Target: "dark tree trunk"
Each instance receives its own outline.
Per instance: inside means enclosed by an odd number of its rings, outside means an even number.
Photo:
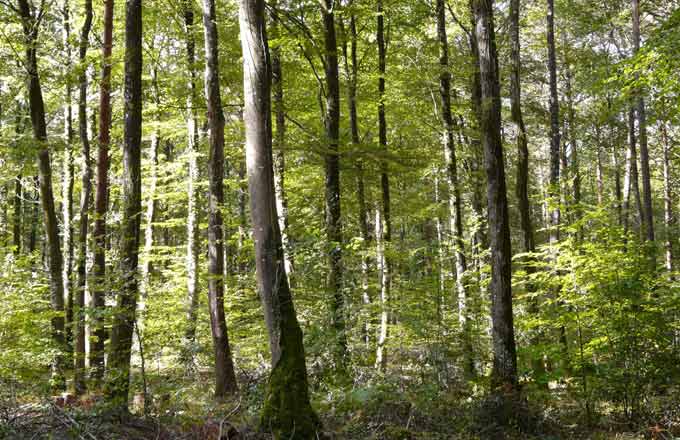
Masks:
[[[623,219],[624,233],[627,233],[629,229],[630,213],[630,205],[631,191],[634,196],[640,223],[644,217],[642,210],[642,206],[639,188],[637,161],[637,149],[636,147],[637,141],[635,133],[635,122],[634,109],[628,110],[628,147],[626,155],[626,159],[623,194]]]
[[[379,229],[376,223],[376,231],[380,230],[380,237],[376,236],[378,247],[378,265],[380,269],[381,301],[381,320],[376,357],[376,365],[380,371],[384,371],[387,364],[387,359],[385,351],[385,345],[387,341],[388,331],[389,304],[391,281],[391,263],[385,251],[391,241],[390,187],[387,161],[383,158],[380,165],[381,171],[382,212],[377,215],[376,221],[382,223]],[[379,98],[378,103],[379,145],[383,151],[387,152],[387,130],[384,99],[385,91],[386,56],[386,42],[384,32],[384,21],[383,0],[377,0],[377,25],[378,61],[379,72],[378,87]]]
[[[91,376],[98,382],[104,375],[104,348],[107,335],[102,317],[105,307],[106,277],[106,218],[108,207],[108,180],[111,110],[111,59],[113,40],[112,36],[113,27],[114,0],[105,0],[103,17],[102,74],[100,85],[99,120],[99,139],[97,165],[95,204],[95,215],[93,235],[94,239],[94,255],[92,297],[92,306],[93,312],[91,324],[91,332],[93,336],[91,343],[90,358]]]
[[[550,115],[550,167],[549,192],[551,209],[550,222],[550,243],[554,245],[559,241],[560,211],[560,148],[561,142],[560,138],[559,115],[559,101],[557,85],[556,51],[555,46],[554,17],[554,0],[547,0],[547,29],[548,63],[550,91],[549,111]]]
[[[13,246],[15,255],[20,255],[21,251],[22,233],[22,205],[23,193],[22,182],[23,176],[20,174],[15,177],[14,199],[13,228],[12,232],[13,236]]]
[[[638,134],[640,153],[640,162],[643,200],[642,221],[645,227],[645,239],[651,242],[655,241],[651,185],[646,118],[645,102],[641,90],[635,90],[636,100],[635,106],[638,125]],[[640,50],[640,0],[632,0],[633,42],[634,55]],[[651,257],[654,259],[654,252]]]
[[[284,267],[282,246],[276,210],[273,179],[272,138],[270,99],[271,76],[265,24],[264,0],[240,0],[240,27],[243,53],[251,56],[243,56],[246,142],[246,154],[250,203],[256,258],[257,283],[268,331],[272,361],[272,369],[267,388],[261,422],[263,429],[278,438],[315,439],[319,422],[309,403],[308,386],[302,332],[298,323]]]
[[[491,278],[493,366],[491,380],[494,387],[515,390],[517,386],[517,362],[513,323],[511,279],[511,253],[509,220],[506,191],[503,150],[501,139],[501,107],[492,0],[473,0],[473,7],[475,22],[475,32],[478,44],[481,87],[480,123],[482,144],[484,149],[487,180],[488,211],[491,252]]]
[[[198,164],[198,121],[196,107],[198,96],[197,75],[195,66],[196,60],[195,47],[193,2],[189,0],[184,0],[184,12],[186,39],[186,61],[189,76],[187,102],[187,147],[189,155],[189,175],[187,193],[188,197],[187,218],[187,320],[185,334],[185,345],[184,361],[189,362],[194,358],[197,320],[197,312],[199,301],[198,286],[199,239],[198,188],[199,169]]]
[[[278,45],[271,48],[272,84],[273,109],[275,116],[275,129],[273,141],[274,167],[274,180],[276,196],[276,202],[283,247],[286,272],[290,283],[292,282],[293,260],[288,232],[288,202],[285,187],[285,153],[286,147],[285,128],[285,110],[283,96],[283,80],[281,54],[281,49]],[[274,39],[278,38],[279,27],[279,18],[276,12],[277,2],[273,0],[272,4],[271,25],[271,34]]]
[[[511,67],[510,88],[511,110],[511,118],[517,129],[517,172],[516,189],[522,234],[522,251],[526,253],[534,253],[536,249],[533,223],[531,217],[531,207],[529,197],[529,173],[528,169],[529,165],[528,139],[523,117],[521,103],[521,85],[520,26],[519,22],[520,14],[520,0],[511,0],[510,7]],[[541,354],[531,361],[535,379],[540,379],[544,372],[543,355]],[[531,300],[529,313],[537,314],[539,306],[537,300]],[[530,259],[525,270],[529,274],[535,273],[535,269]],[[533,335],[533,342],[536,344],[540,343],[540,333]],[[529,292],[536,290],[530,282],[526,287]]]
[[[441,104],[441,112],[444,126],[443,139],[444,154],[446,159],[447,180],[449,187],[449,215],[453,249],[455,256],[456,282],[456,294],[458,305],[458,315],[463,337],[464,370],[469,377],[474,376],[474,366],[472,354],[471,329],[468,316],[466,282],[467,263],[464,251],[463,236],[463,226],[461,194],[458,176],[456,149],[454,142],[455,131],[457,122],[452,116],[451,107],[451,75],[449,69],[449,58],[448,41],[446,27],[446,13],[444,0],[436,0],[436,16],[439,45],[439,57],[440,70],[439,84]]]
[[[132,339],[136,316],[136,308],[138,293],[138,268],[141,218],[141,156],[142,108],[142,0],[126,0],[125,41],[125,101],[123,163],[123,197],[120,248],[120,290],[118,294],[116,308],[113,317],[105,393],[107,400],[116,408],[126,411],[128,398]]]
[[[63,270],[64,290],[66,298],[65,313],[65,337],[67,345],[68,359],[69,364],[74,348],[73,341],[74,327],[74,293],[72,283],[73,255],[74,248],[73,237],[73,202],[74,180],[73,149],[72,82],[69,77],[66,81],[66,88],[64,108],[64,137],[65,143],[62,174],[62,191],[63,251],[64,265]],[[72,66],[72,55],[70,39],[71,29],[69,0],[64,3],[63,17],[64,37],[64,44],[66,52],[66,70],[70,73]]]
[[[665,267],[668,272],[673,272],[673,229],[675,225],[675,219],[673,211],[672,169],[671,154],[671,147],[667,130],[666,122],[663,121],[660,128],[663,147],[663,166],[664,188],[664,222],[666,237],[664,245],[665,249]]]
[[[359,157],[356,162],[356,190],[359,227],[362,240],[361,283],[363,308],[363,338],[366,345],[370,345],[371,335],[371,320],[369,307],[372,301],[369,289],[369,277],[370,259],[368,252],[371,240],[368,223],[368,214],[365,189],[363,160]],[[343,50],[344,66],[347,79],[348,106],[352,146],[356,151],[362,147],[359,133],[356,90],[358,73],[357,50],[357,40],[356,15],[350,11],[349,34],[349,52],[347,44],[348,39],[341,19],[340,24],[343,31]],[[347,7],[352,7],[350,2]]]
[[[344,298],[342,290],[342,267],[341,252],[342,240],[339,151],[340,100],[339,89],[339,75],[334,10],[335,0],[324,0],[322,7],[325,46],[326,104],[326,113],[324,117],[327,151],[325,155],[325,222],[328,245],[328,260],[329,270],[327,278],[328,295],[331,306],[331,319],[335,338],[337,363],[338,367],[344,367],[347,345]]]
[[[209,305],[211,326],[215,356],[215,397],[220,400],[237,391],[237,385],[228,337],[224,306],[224,240],[223,221],[221,211],[224,201],[224,189],[223,185],[224,169],[224,122],[220,93],[218,51],[218,38],[214,0],[203,0],[203,19],[205,39],[205,55],[206,59],[205,76],[205,88],[207,108],[207,118],[210,132],[209,139],[209,220],[208,225],[209,283]]]
[[[86,276],[87,243],[89,220],[89,212],[92,198],[91,189],[92,171],[90,153],[90,144],[88,134],[87,101],[87,91],[88,83],[85,65],[93,16],[92,0],[85,0],[85,20],[81,29],[79,48],[79,60],[80,64],[78,113],[79,119],[79,135],[81,142],[82,170],[82,183],[80,203],[80,217],[78,241],[78,252],[76,262],[76,272],[77,276],[75,298],[76,323],[75,328],[76,339],[75,350],[75,362],[74,385],[76,394],[81,394],[85,392],[85,298]]]
[[[28,75],[28,89],[30,113],[34,139],[38,147],[39,191],[43,214],[44,230],[47,240],[47,250],[49,258],[50,289],[51,305],[56,314],[51,320],[52,338],[56,351],[52,367],[52,387],[56,390],[63,391],[66,386],[64,374],[64,353],[67,349],[65,341],[64,304],[63,264],[52,183],[52,171],[50,155],[50,150],[47,143],[47,130],[44,104],[37,64],[37,50],[39,23],[35,15],[35,8],[26,0],[18,0],[18,10],[22,19],[23,34],[26,46],[25,53],[25,65]],[[37,14],[41,14],[45,11],[41,10]]]

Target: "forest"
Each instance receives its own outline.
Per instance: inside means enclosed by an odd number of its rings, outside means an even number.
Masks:
[[[680,0],[100,0],[0,0],[0,439],[412,440],[421,439],[680,439],[680,223],[680,43]]]

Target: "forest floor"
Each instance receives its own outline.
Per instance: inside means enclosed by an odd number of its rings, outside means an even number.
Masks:
[[[442,439],[479,440],[539,440],[633,440],[637,439],[672,440],[680,438],[680,400],[669,395],[645,400],[646,415],[633,418],[624,416],[618,407],[600,402],[586,412],[584,404],[563,391],[527,395],[526,419],[502,428],[497,425],[495,416],[484,413],[483,400],[460,391],[436,390],[432,387],[380,383],[344,391],[337,389],[314,390],[313,401],[323,423],[323,433],[318,437],[329,440],[437,440]],[[205,383],[176,389],[174,394],[153,394],[145,416],[137,395],[130,415],[123,420],[106,416],[98,398],[89,395],[81,399],[27,396],[0,399],[0,439],[101,440],[259,440],[272,439],[269,434],[256,431],[261,398],[261,385],[243,389],[236,400],[216,405],[205,393]]]

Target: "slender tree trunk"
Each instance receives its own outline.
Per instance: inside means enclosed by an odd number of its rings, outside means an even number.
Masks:
[[[91,191],[92,172],[90,154],[90,143],[88,135],[87,100],[87,89],[88,85],[87,72],[85,64],[87,52],[89,45],[89,36],[93,19],[92,0],[85,0],[84,5],[85,20],[81,29],[79,47],[79,60],[80,64],[78,112],[79,120],[79,134],[81,145],[82,167],[81,171],[82,177],[80,205],[80,217],[78,241],[78,251],[76,265],[77,278],[75,296],[75,332],[76,336],[74,385],[76,394],[82,394],[86,391],[85,376],[85,298],[86,276],[87,243],[89,220],[89,212],[92,198]]]
[[[547,34],[548,56],[548,63],[550,90],[550,100],[549,104],[550,120],[550,168],[549,191],[550,202],[553,206],[551,207],[550,228],[550,242],[553,246],[559,241],[560,213],[560,148],[561,142],[560,138],[559,117],[559,101],[557,85],[556,51],[555,46],[554,15],[554,0],[547,0]]]
[[[257,284],[264,311],[265,321],[268,330],[272,362],[272,368],[266,393],[261,422],[264,429],[276,438],[316,439],[319,422],[309,403],[308,386],[302,332],[298,323],[283,261],[283,250],[276,209],[273,178],[272,137],[270,98],[271,76],[265,24],[264,0],[240,0],[240,28],[243,53],[251,56],[243,56],[246,141],[246,154],[251,214],[256,257]]]
[[[322,7],[324,30],[325,49],[326,101],[326,113],[324,117],[327,147],[328,151],[325,155],[325,222],[328,244],[328,260],[329,270],[327,278],[328,295],[331,306],[331,320],[335,336],[337,365],[342,368],[345,363],[345,357],[347,353],[347,345],[344,296],[342,290],[342,278],[343,274],[341,257],[342,235],[340,185],[339,142],[340,107],[338,59],[334,13],[335,0],[324,0]]]
[[[293,260],[288,229],[289,222],[288,217],[288,202],[285,187],[285,153],[286,149],[285,124],[285,109],[283,95],[283,80],[281,54],[281,48],[277,45],[271,48],[272,87],[273,109],[275,116],[275,129],[273,142],[274,158],[274,181],[279,225],[281,232],[286,273],[292,287]],[[275,0],[272,2],[271,25],[271,35],[275,40],[279,35],[279,19],[276,9],[279,3]]]
[[[596,149],[597,147],[596,156],[596,173],[597,195],[597,201],[598,207],[603,206],[604,202],[604,171],[602,142],[601,133],[601,129],[599,124],[595,124],[596,138]]]
[[[385,252],[385,248],[389,246],[391,238],[390,190],[387,160],[381,159],[381,170],[382,212],[376,213],[376,222],[381,222],[380,226],[376,225],[376,237],[378,248],[378,266],[380,271],[381,301],[381,323],[379,332],[376,356],[376,367],[381,371],[385,370],[387,363],[385,350],[388,334],[389,303],[391,280],[391,263]],[[383,151],[387,151],[387,130],[384,99],[385,91],[386,57],[386,42],[384,32],[384,21],[383,0],[377,0],[377,31],[379,76],[378,83],[378,91],[379,95],[378,106],[379,144]],[[381,236],[379,240],[377,233],[380,229]]]
[[[13,236],[13,246],[15,255],[21,255],[22,230],[22,204],[23,194],[22,181],[23,177],[21,173],[15,177],[14,199],[13,228],[12,232]]]
[[[628,111],[628,147],[626,157],[623,196],[623,207],[624,233],[628,233],[629,225],[631,191],[634,197],[640,222],[644,218],[643,214],[639,188],[637,161],[637,156],[635,128],[635,118],[633,108]]]
[[[654,227],[651,185],[647,131],[646,114],[644,98],[641,90],[636,90],[636,114],[638,125],[638,133],[640,152],[640,162],[643,200],[642,221],[645,227],[645,239],[650,242],[654,242],[655,238]],[[635,55],[639,51],[640,47],[640,0],[631,0],[633,28],[633,50]],[[653,251],[651,255],[654,262],[655,257]]]
[[[207,117],[210,131],[209,140],[209,224],[208,228],[209,280],[209,306],[215,358],[215,397],[220,400],[237,391],[237,385],[228,337],[224,306],[224,234],[221,210],[224,203],[224,189],[223,185],[224,169],[224,121],[220,93],[218,51],[218,38],[214,0],[203,0],[203,19],[205,39],[205,55],[206,59],[205,76],[205,89],[207,108]]]
[[[517,362],[513,323],[511,279],[511,250],[503,152],[500,129],[501,125],[501,108],[499,80],[493,16],[493,0],[473,0],[473,7],[475,23],[475,32],[478,43],[481,86],[481,98],[480,119],[482,143],[484,148],[487,177],[487,188],[489,227],[491,246],[491,267],[492,275],[490,288],[492,299],[492,330],[493,364],[491,379],[494,388],[515,391],[517,386]]]
[[[464,252],[463,235],[463,226],[461,194],[458,176],[456,149],[454,142],[454,133],[456,122],[451,113],[451,75],[449,69],[448,39],[446,29],[446,13],[444,0],[436,0],[436,12],[437,30],[439,42],[439,57],[440,70],[439,84],[441,103],[441,112],[444,126],[443,143],[449,189],[449,215],[453,249],[455,257],[456,281],[456,288],[458,307],[458,318],[463,336],[464,368],[468,376],[474,376],[474,366],[472,354],[472,347],[467,302],[466,280],[467,264]]]
[[[675,225],[675,220],[673,210],[672,175],[671,152],[671,146],[669,142],[666,121],[661,122],[660,129],[663,147],[663,166],[664,188],[664,225],[666,230],[665,249],[665,267],[668,272],[673,272],[673,229]]]
[[[37,63],[37,49],[39,25],[35,10],[28,0],[18,0],[18,9],[21,17],[24,37],[26,46],[25,53],[25,64],[28,74],[28,89],[30,112],[34,138],[37,144],[40,197],[49,258],[50,288],[51,305],[55,314],[51,320],[52,338],[55,348],[55,354],[52,366],[52,387],[56,390],[64,390],[66,386],[64,374],[64,353],[67,349],[64,332],[65,328],[64,319],[64,303],[63,264],[52,183],[52,169],[48,143],[44,104]],[[45,12],[40,9],[39,14]]]
[[[74,181],[73,148],[72,83],[69,77],[66,81],[66,87],[64,110],[64,137],[65,145],[63,158],[62,181],[62,187],[63,253],[64,263],[63,272],[64,290],[66,298],[65,313],[65,337],[67,345],[68,362],[72,361],[74,324],[73,320],[74,310],[74,295],[72,283],[73,251],[73,229],[72,225],[73,215],[73,197]],[[72,54],[70,40],[71,29],[69,0],[65,0],[63,12],[64,44],[66,52],[66,70],[70,73],[72,66]]]
[[[609,131],[610,139],[609,146],[611,151],[612,165],[614,169],[614,193],[616,214],[619,225],[623,227],[625,223],[623,207],[623,199],[621,183],[621,176],[620,163],[617,145],[619,137],[618,132],[614,125],[617,118],[610,116],[609,125]],[[611,114],[612,101],[608,96],[607,101],[607,105],[608,113]]]
[[[143,330],[144,326],[143,323],[147,298],[151,287],[150,285],[151,273],[153,269],[152,258],[152,253],[154,242],[154,224],[156,216],[158,202],[156,198],[156,192],[158,177],[158,159],[160,140],[160,132],[159,128],[160,120],[159,110],[160,104],[160,96],[158,84],[158,69],[156,65],[153,65],[150,70],[152,97],[155,107],[155,124],[151,136],[151,141],[149,147],[148,154],[150,166],[150,173],[147,194],[145,219],[144,242],[144,260],[141,271],[141,297],[139,303],[139,316],[137,322],[137,330]]]
[[[108,207],[108,178],[111,117],[111,65],[114,0],[105,0],[103,19],[102,74],[100,85],[99,120],[99,139],[97,165],[95,205],[95,217],[93,233],[94,241],[94,253],[92,303],[91,332],[93,336],[90,346],[90,358],[91,376],[97,381],[102,379],[104,372],[104,348],[107,335],[102,317],[105,307],[105,293],[107,288],[106,277],[106,251],[107,247],[106,230],[106,218]]]
[[[136,307],[138,295],[138,268],[141,218],[142,214],[141,197],[141,146],[142,122],[142,0],[128,0],[126,4],[125,39],[125,102],[123,164],[123,199],[120,250],[120,289],[117,299],[116,310],[113,316],[105,395],[114,408],[126,411],[128,398],[132,339],[136,318]]]
[[[362,240],[361,275],[361,281],[363,312],[363,338],[366,345],[370,345],[371,323],[370,310],[371,298],[369,287],[369,277],[370,259],[368,255],[371,239],[368,223],[368,212],[366,204],[366,194],[364,180],[363,160],[359,157],[356,162],[356,190],[359,227]],[[345,71],[347,78],[348,108],[352,145],[355,150],[359,149],[361,143],[359,133],[356,90],[358,73],[357,50],[357,40],[356,17],[354,13],[350,11],[349,34],[349,52],[347,44],[348,40],[343,21],[339,21],[343,31],[343,41],[342,45]],[[346,6],[351,7],[351,3]]]
[[[516,189],[522,234],[522,251],[526,253],[532,253],[536,251],[534,228],[531,216],[531,208],[528,185],[529,181],[529,164],[528,137],[523,118],[521,103],[521,82],[520,29],[519,19],[520,15],[520,0],[511,0],[510,7],[511,69],[510,84],[511,116],[512,122],[517,126],[517,172]],[[532,367],[535,379],[540,379],[544,372],[543,353],[532,360]],[[539,311],[538,299],[530,301],[529,312],[536,316]],[[530,258],[525,270],[529,274],[535,273],[535,268]],[[533,336],[532,344],[540,344],[540,328]],[[529,283],[526,288],[530,293],[535,291],[533,284]]]
[[[199,302],[198,287],[199,236],[198,193],[198,180],[199,176],[198,157],[199,139],[196,104],[198,97],[198,88],[197,83],[194,26],[194,17],[193,2],[189,0],[184,0],[184,12],[186,39],[186,60],[189,76],[187,102],[187,139],[188,161],[189,175],[187,193],[188,197],[187,220],[187,321],[185,333],[185,361],[189,362],[194,358],[197,320],[197,311]]]

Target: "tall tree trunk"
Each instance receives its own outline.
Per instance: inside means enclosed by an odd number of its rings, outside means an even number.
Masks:
[[[23,177],[21,173],[15,177],[14,199],[13,202],[14,206],[13,221],[13,231],[12,229],[14,254],[19,256],[21,253],[22,231],[22,204],[23,194],[22,181]]]
[[[223,185],[224,169],[224,122],[220,93],[218,51],[218,38],[214,0],[203,0],[203,19],[205,39],[205,55],[206,59],[205,76],[205,89],[207,108],[207,117],[210,131],[209,140],[209,224],[208,228],[209,268],[209,305],[212,335],[215,354],[215,397],[220,400],[237,391],[237,385],[229,343],[224,307],[224,240],[223,221],[221,211],[224,201],[224,189]]]
[[[456,122],[452,115],[451,108],[451,75],[449,69],[448,39],[446,29],[446,13],[444,0],[436,0],[436,16],[439,45],[439,57],[440,71],[439,84],[441,103],[441,112],[444,126],[443,143],[449,189],[449,208],[450,228],[455,259],[457,300],[458,304],[458,318],[463,336],[464,368],[469,377],[474,375],[474,365],[472,355],[471,330],[468,316],[466,283],[467,261],[464,253],[462,208],[460,187],[458,177],[456,150],[454,143],[454,131],[456,127]]]
[[[510,84],[511,116],[512,122],[517,126],[517,172],[516,189],[522,234],[522,251],[526,253],[532,253],[536,251],[534,228],[531,216],[531,206],[529,198],[528,182],[529,178],[529,158],[527,133],[523,118],[521,103],[521,85],[520,26],[519,22],[520,14],[520,0],[511,0],[510,7],[511,69]],[[544,372],[543,354],[539,354],[531,361],[535,379],[540,379]],[[536,315],[539,310],[538,300],[532,300],[529,306],[529,312]],[[525,269],[528,274],[534,273],[535,269],[530,259]],[[536,344],[540,343],[540,328],[539,333],[534,334],[532,343]],[[527,289],[530,293],[535,291],[533,284],[529,283]]]
[[[187,131],[188,169],[189,167],[187,193],[188,197],[187,220],[187,320],[185,334],[185,361],[190,362],[193,358],[195,347],[197,319],[197,311],[199,302],[198,287],[199,237],[198,190],[198,180],[199,176],[198,157],[199,139],[196,103],[198,96],[197,75],[195,65],[196,61],[195,48],[193,0],[184,0],[184,12],[186,39],[186,61],[189,76],[187,102]]]
[[[556,51],[555,46],[554,13],[554,0],[547,0],[547,34],[548,56],[549,83],[550,93],[549,109],[550,115],[550,169],[549,190],[550,204],[553,205],[550,218],[550,242],[553,246],[559,241],[560,213],[560,148],[561,142],[560,138],[559,117],[559,101],[557,85]]]
[[[65,336],[69,361],[73,352],[74,316],[74,295],[72,283],[73,253],[73,201],[74,179],[73,150],[72,83],[71,79],[67,77],[64,109],[64,137],[65,145],[63,158],[62,181],[62,190],[63,252],[64,263],[63,272],[64,290],[66,299],[65,312]],[[71,29],[69,0],[65,0],[63,12],[64,44],[66,52],[66,70],[70,73],[72,66],[72,55],[70,39]]]
[[[517,362],[513,323],[511,279],[511,250],[503,152],[500,129],[501,125],[501,106],[498,67],[495,38],[492,0],[473,0],[473,7],[475,23],[475,32],[478,43],[481,86],[481,98],[480,119],[482,144],[484,148],[487,180],[488,213],[491,250],[491,267],[492,275],[490,288],[492,299],[492,329],[493,367],[491,375],[492,386],[497,389],[504,388],[515,391],[517,384]]]
[[[390,191],[387,159],[381,159],[381,181],[382,201],[381,212],[376,215],[376,222],[381,221],[380,228],[376,224],[376,231],[380,230],[381,234],[380,240],[376,232],[378,250],[378,265],[380,270],[381,300],[381,321],[376,354],[376,365],[379,370],[384,371],[387,364],[385,349],[388,333],[389,302],[391,281],[391,263],[385,252],[385,248],[389,246],[391,239]],[[378,83],[378,91],[379,95],[378,106],[379,144],[383,151],[387,151],[387,130],[384,99],[385,91],[386,56],[386,42],[384,32],[384,21],[383,0],[377,0],[377,31],[379,76]]]
[[[108,207],[108,178],[111,117],[111,64],[114,4],[114,0],[105,0],[103,19],[102,71],[100,86],[99,107],[99,139],[97,165],[95,205],[95,217],[93,233],[94,241],[94,253],[92,303],[91,332],[93,336],[90,346],[90,358],[91,376],[97,381],[102,379],[104,372],[104,348],[107,335],[102,317],[105,306],[106,276],[106,250],[107,246],[106,231],[106,218]]]
[[[642,210],[642,206],[639,188],[637,161],[637,156],[635,126],[635,122],[634,109],[628,110],[628,147],[626,155],[626,159],[623,194],[623,207],[624,233],[628,233],[629,225],[631,192],[634,197],[640,222],[644,218]]]
[[[673,228],[675,224],[673,209],[672,176],[671,159],[671,146],[669,141],[666,122],[662,121],[660,129],[663,147],[663,166],[664,188],[664,225],[666,230],[665,249],[665,267],[668,272],[673,272]]]
[[[127,410],[132,340],[136,317],[136,306],[138,294],[138,269],[141,215],[141,146],[142,122],[142,0],[127,0],[126,6],[125,37],[125,102],[123,164],[123,197],[120,248],[120,289],[117,299],[116,310],[113,316],[105,395],[110,404],[123,411]]]
[[[78,252],[76,262],[76,270],[77,276],[75,298],[75,331],[76,335],[74,385],[76,394],[82,394],[86,391],[85,378],[85,298],[86,276],[87,243],[89,220],[89,212],[92,198],[91,191],[92,172],[90,154],[90,143],[88,135],[87,98],[88,79],[85,63],[89,44],[89,36],[93,19],[92,0],[85,0],[84,5],[85,20],[81,29],[79,47],[79,60],[80,64],[78,112],[79,120],[79,134],[81,145],[82,166],[81,171],[82,184],[80,202],[80,217],[78,241]]]
[[[366,194],[364,180],[363,160],[358,158],[355,165],[356,171],[356,190],[359,226],[362,240],[361,281],[363,312],[363,338],[366,345],[370,344],[370,331],[371,323],[370,310],[371,298],[369,288],[369,275],[370,259],[368,252],[371,240],[368,224],[368,212],[366,202]],[[356,90],[358,73],[357,50],[357,39],[356,17],[354,13],[350,11],[349,34],[349,52],[347,44],[348,40],[343,21],[339,21],[343,31],[343,41],[342,45],[345,71],[347,78],[348,108],[352,146],[355,150],[359,149],[361,143],[359,133]],[[351,2],[346,6],[351,9]]]
[[[150,70],[152,97],[155,107],[154,114],[155,124],[152,131],[148,154],[150,166],[150,173],[147,193],[144,236],[144,260],[141,271],[141,297],[139,303],[139,316],[137,322],[137,331],[143,330],[143,325],[144,315],[146,308],[146,303],[150,288],[151,273],[153,269],[152,258],[152,253],[154,242],[154,225],[158,203],[156,197],[156,191],[158,179],[158,159],[160,140],[160,132],[159,128],[160,120],[159,110],[160,104],[160,96],[158,84],[158,69],[157,65],[153,65]]]
[[[597,201],[598,207],[603,206],[604,200],[604,174],[603,153],[601,133],[601,129],[600,125],[596,123],[594,125],[596,133],[596,174],[597,196]]]
[[[43,212],[44,230],[46,235],[49,259],[50,287],[51,306],[55,314],[51,319],[52,339],[55,346],[55,354],[52,366],[52,387],[56,390],[64,390],[66,386],[64,374],[64,353],[67,349],[64,332],[64,289],[62,268],[63,264],[52,183],[52,169],[47,137],[47,131],[44,104],[37,64],[37,50],[39,26],[39,22],[35,14],[45,13],[42,9],[36,12],[29,0],[18,0],[18,9],[22,20],[23,34],[26,46],[25,53],[25,65],[28,75],[28,89],[30,112],[34,138],[37,144],[40,197]]]
[[[326,113],[324,117],[327,151],[325,155],[325,224],[328,243],[328,260],[329,270],[327,278],[328,297],[331,305],[331,318],[336,347],[335,353],[338,368],[344,367],[347,345],[344,297],[342,290],[342,265],[341,254],[342,238],[340,184],[339,141],[340,108],[339,77],[336,35],[334,13],[335,0],[324,0],[322,7],[324,30],[325,52],[326,100]]]
[[[270,99],[271,76],[265,22],[264,0],[241,0],[239,17],[243,53],[250,56],[243,56],[246,142],[246,154],[251,214],[256,257],[257,286],[264,310],[265,322],[268,330],[272,362],[272,368],[266,393],[261,421],[263,428],[278,438],[314,439],[320,424],[309,402],[308,386],[302,333],[297,318],[283,263],[283,251],[276,209],[273,179],[272,138]]]
[[[638,135],[640,151],[640,162],[643,200],[642,221],[645,227],[645,239],[653,243],[655,239],[650,171],[647,132],[646,114],[644,98],[641,90],[636,90],[636,114],[638,125]],[[640,49],[640,0],[631,0],[633,28],[633,49],[635,55]],[[651,253],[652,259],[654,266],[654,252]],[[654,251],[653,247],[650,251]]]
[[[277,45],[271,48],[271,56],[273,109],[275,116],[275,129],[273,142],[274,166],[274,181],[279,225],[281,232],[285,267],[289,282],[292,286],[293,260],[288,229],[289,222],[288,217],[288,202],[285,187],[285,153],[286,147],[285,128],[285,110],[283,98],[283,80],[281,54],[281,47]],[[274,39],[278,38],[279,28],[279,17],[276,11],[279,3],[275,0],[272,2],[271,25],[271,34]]]

